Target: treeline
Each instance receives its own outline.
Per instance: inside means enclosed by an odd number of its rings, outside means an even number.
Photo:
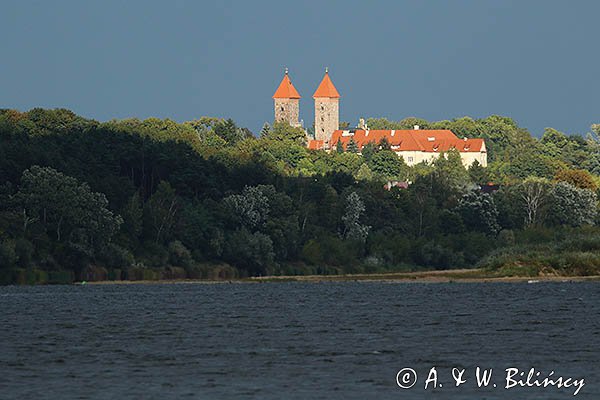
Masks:
[[[426,128],[449,128],[460,136],[485,137],[491,166],[464,168],[457,153],[450,152],[433,163],[409,167],[383,143],[363,149],[360,156],[352,149],[329,152],[306,150],[304,131],[283,124],[265,125],[258,138],[229,120],[206,117],[185,123],[157,119],[98,122],[80,117],[67,110],[34,109],[28,112],[0,110],[0,283],[64,282],[99,279],[224,278],[277,274],[329,274],[488,266],[504,273],[597,273],[600,266],[600,233],[597,201],[600,165],[600,143],[593,132],[586,137],[568,136],[549,128],[539,141],[507,117],[492,116],[478,121],[467,118],[433,123],[412,118],[397,122],[369,118],[369,127],[400,129],[418,124]],[[383,190],[386,181],[411,181],[408,189]],[[500,183],[500,190],[488,194],[487,182]]]

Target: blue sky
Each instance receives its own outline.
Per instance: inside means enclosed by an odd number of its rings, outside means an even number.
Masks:
[[[313,122],[312,97],[326,66],[341,95],[341,120],[355,124],[359,117],[385,117],[396,120],[412,115],[430,120],[450,119],[467,115],[476,118],[494,114],[510,116],[537,136],[548,126],[570,133],[587,133],[591,124],[600,122],[600,32],[598,23],[600,1],[458,1],[188,1],[1,1],[0,5],[0,108],[66,107],[82,115],[102,121],[115,118],[155,116],[183,121],[206,115],[228,117],[258,133],[263,122],[273,120],[272,96],[287,65],[294,84],[302,96],[301,115],[307,126]]]

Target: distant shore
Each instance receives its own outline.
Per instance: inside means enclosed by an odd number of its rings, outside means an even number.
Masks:
[[[396,273],[369,274],[323,275],[308,275],[270,276],[223,280],[201,280],[187,279],[165,280],[138,280],[102,281],[88,282],[84,284],[183,284],[187,283],[200,284],[252,283],[285,282],[309,282],[313,283],[328,282],[349,282],[366,281],[389,282],[418,283],[449,283],[453,282],[470,283],[495,282],[524,283],[586,281],[600,281],[600,275],[588,276],[560,276],[550,275],[533,277],[523,276],[496,276],[492,272],[481,269],[453,269],[455,270],[410,272]],[[82,281],[75,284],[82,284]]]

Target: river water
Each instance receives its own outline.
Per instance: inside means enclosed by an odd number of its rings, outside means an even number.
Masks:
[[[540,381],[554,371],[553,378],[584,380],[576,399],[600,399],[600,283],[410,283],[348,282],[340,283],[188,284],[0,287],[0,399],[10,399],[458,399],[571,399],[577,387],[507,387],[507,368],[519,369],[514,378],[526,379],[531,367]],[[476,383],[476,367],[493,371],[488,385]],[[403,368],[411,368],[417,375],[416,384],[409,389],[400,388],[411,383],[404,373],[397,375]],[[457,377],[463,369],[462,379],[467,381],[456,388],[453,370]]]

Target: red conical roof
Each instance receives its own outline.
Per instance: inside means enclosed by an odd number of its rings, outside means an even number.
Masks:
[[[293,85],[288,75],[287,68],[285,74],[279,86],[273,96],[273,98],[301,99],[301,97]]]
[[[326,69],[325,75],[313,96],[313,98],[341,98],[337,90],[329,77],[327,70]]]

